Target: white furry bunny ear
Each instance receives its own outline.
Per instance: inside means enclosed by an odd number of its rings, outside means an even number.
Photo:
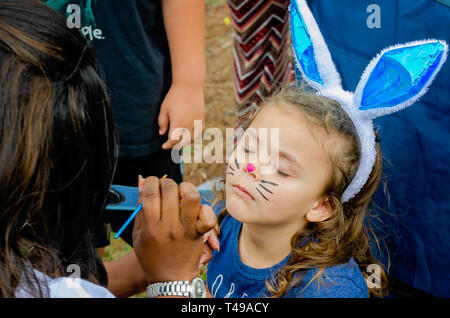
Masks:
[[[418,41],[392,47],[385,49],[372,60],[366,69],[358,85],[354,94],[354,105],[361,111],[371,118],[374,118],[392,113],[407,107],[412,104],[427,91],[427,88],[431,83],[445,61],[447,56],[448,48],[447,43],[441,40],[425,40],[423,41]]]
[[[296,62],[296,69],[301,73],[303,78],[322,95],[338,101],[342,107],[349,115],[355,125],[361,146],[361,159],[360,164],[355,175],[343,194],[341,199],[343,203],[354,197],[366,183],[372,170],[376,158],[375,137],[372,119],[380,116],[389,114],[407,107],[413,103],[424,94],[446,60],[448,47],[444,41],[438,40],[430,40],[418,41],[388,48],[382,51],[367,67],[354,93],[344,91],[341,86],[341,81],[324,39],[312,14],[304,0],[291,0],[290,12],[292,45]]]
[[[299,70],[309,85],[319,90],[325,88],[341,88],[341,82],[340,77],[332,60],[331,55],[315,20],[309,8],[304,0],[291,0],[290,9],[290,17],[291,37],[297,70]]]

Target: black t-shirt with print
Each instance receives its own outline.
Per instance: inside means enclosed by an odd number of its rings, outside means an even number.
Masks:
[[[168,136],[159,136],[157,120],[161,104],[171,84],[171,70],[169,50],[164,25],[160,0],[42,0],[47,4],[63,14],[68,18],[68,27],[80,27],[80,31],[93,46],[107,85],[114,117],[118,125],[120,141],[119,156],[136,157],[143,157],[159,150]]]

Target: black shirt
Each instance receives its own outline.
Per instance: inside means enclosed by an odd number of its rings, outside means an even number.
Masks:
[[[120,147],[118,156],[141,157],[159,151],[167,136],[159,136],[157,121],[161,104],[171,84],[171,70],[169,50],[164,25],[160,0],[47,0],[46,3],[66,16],[70,27],[80,27],[80,31],[93,46],[98,60],[101,67],[111,100],[113,114],[119,128]],[[77,15],[81,16],[80,25],[76,24]],[[80,6],[78,12],[74,4]]]

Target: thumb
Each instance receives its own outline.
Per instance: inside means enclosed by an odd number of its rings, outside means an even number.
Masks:
[[[169,124],[169,117],[168,112],[166,109],[166,107],[161,107],[161,109],[158,117],[159,133],[161,135],[165,134],[168,128]]]

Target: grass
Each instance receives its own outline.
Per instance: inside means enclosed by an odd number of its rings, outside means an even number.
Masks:
[[[118,239],[114,239],[114,237],[115,233],[111,232],[110,239],[110,244],[105,250],[105,252],[102,259],[107,262],[116,260],[121,258],[127,254],[132,250],[132,247],[119,237]]]
[[[226,0],[205,0],[206,5],[222,5],[226,3]]]

